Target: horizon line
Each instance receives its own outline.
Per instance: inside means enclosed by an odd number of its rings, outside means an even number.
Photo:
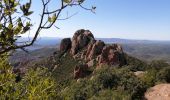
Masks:
[[[166,41],[170,42],[170,40],[166,40],[165,38],[165,40],[159,39],[142,39],[128,38],[124,38],[114,37],[116,38],[112,37],[114,38],[110,37],[112,38],[108,37],[96,37],[94,38],[101,39],[117,39],[128,40],[132,40],[136,41],[134,40],[138,41],[136,40],[143,41],[165,41],[166,43]],[[71,36],[69,37],[70,36],[64,37],[54,37],[56,36],[52,37],[46,36],[42,36],[37,38],[57,38],[61,39],[66,38],[71,38]],[[32,37],[21,37],[24,38],[34,38]]]

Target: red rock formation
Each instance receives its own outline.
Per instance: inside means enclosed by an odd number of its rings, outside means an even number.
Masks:
[[[60,50],[61,52],[65,52],[69,50],[70,48],[71,50],[71,43],[72,43],[70,38],[66,38],[62,39],[60,46]]]
[[[72,39],[72,43],[71,54],[73,55],[77,54],[77,52],[81,50],[87,46],[93,39],[94,41],[94,37],[92,33],[88,30],[80,29],[82,30],[78,30],[74,35]]]
[[[95,40],[93,34],[88,30],[81,29],[76,32],[75,33],[72,39],[72,41],[68,38],[62,40],[61,43],[60,47],[60,51],[64,51],[64,52],[69,50],[70,48],[70,53],[73,57],[75,59],[82,60],[86,60],[84,61],[88,63],[84,65],[82,65],[76,66],[74,70],[74,78],[79,78],[84,77],[88,68],[89,67],[94,66],[97,62],[98,66],[99,67],[100,67],[104,64],[111,65],[116,65],[121,66],[126,65],[126,58],[125,58],[123,50],[121,46],[117,44],[107,45],[102,41],[100,40]]]
[[[86,55],[86,60],[88,61],[94,59],[103,52],[102,51],[102,50],[105,45],[105,43],[103,41],[99,40],[97,41],[96,41],[93,43],[89,44]]]
[[[82,78],[86,76],[86,72],[88,69],[88,65],[86,64],[81,64],[83,65],[79,65],[75,67],[74,72],[74,79]]]
[[[114,44],[112,45],[108,45],[104,47],[101,54],[98,59],[98,65],[101,66],[104,64],[113,65],[117,65],[122,66],[126,64],[126,59],[125,59],[123,51],[120,45]]]

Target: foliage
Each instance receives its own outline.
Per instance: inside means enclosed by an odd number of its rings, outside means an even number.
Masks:
[[[92,74],[84,78],[76,80],[73,79],[73,74],[74,66],[78,63],[76,62],[82,63],[82,61],[77,60],[73,59],[69,54],[66,54],[61,57],[57,54],[49,59],[42,60],[45,64],[40,66],[54,66],[60,64],[56,67],[49,67],[51,74],[47,69],[36,67],[40,65],[36,64],[34,65],[34,69],[30,69],[24,76],[20,82],[16,83],[16,79],[17,74],[12,73],[11,67],[6,61],[8,60],[4,57],[1,57],[1,64],[0,62],[1,73],[3,73],[7,70],[6,75],[2,80],[2,75],[0,78],[5,85],[0,84],[0,95],[2,98],[9,99],[17,98],[20,99],[56,99],[63,100],[61,99],[68,100],[111,100],[109,99],[118,100],[139,100],[143,99],[144,94],[147,89],[159,83],[165,83],[169,82],[170,78],[170,66],[166,63],[162,61],[157,61],[159,62],[154,61],[150,64],[143,63],[139,60],[133,61],[131,58],[131,62],[129,65],[120,67],[112,66],[105,65],[98,69],[94,69]],[[142,70],[146,72],[140,77],[134,76],[134,71],[138,71],[141,67],[140,64],[142,64]],[[131,65],[139,65],[136,67]],[[56,84],[56,80],[57,82],[59,84]],[[2,70],[5,69],[5,71]]]
[[[128,56],[126,56],[127,62],[128,62],[128,66],[124,66],[127,67],[132,71],[143,71],[147,69],[147,64],[144,62],[136,58]]]
[[[170,81],[169,82],[170,78],[170,66],[166,63],[163,61],[152,61],[148,67],[147,71],[146,72],[142,78],[142,81],[146,83],[147,87],[150,87],[155,85],[159,83],[169,83]]]
[[[16,42],[17,38],[16,36],[20,35],[27,32],[31,28],[32,24],[31,24],[29,19],[28,21],[28,16],[30,16],[33,12],[34,11],[30,11],[31,4],[31,0],[25,4],[22,5],[18,0],[1,0],[0,5],[0,36],[0,43],[1,47],[0,49],[7,49],[10,45],[10,47],[14,47],[15,46],[14,43]],[[17,13],[19,12],[22,13],[22,14]],[[18,9],[20,6],[20,10]]]
[[[156,78],[157,74],[156,76],[157,72],[157,71],[153,69],[149,70],[144,74],[144,76],[142,78],[142,80],[147,86],[148,87],[154,86],[156,83]]]
[[[152,61],[149,65],[149,68],[159,70],[165,67],[168,67],[169,65],[169,64],[162,60],[156,60]]]
[[[115,100],[116,100],[119,98],[120,100],[123,99],[129,100],[134,99],[139,99],[143,98],[144,92],[146,91],[146,87],[144,83],[130,72],[128,69],[124,68],[119,68],[121,69],[115,68],[110,68],[105,66],[104,68],[99,69],[95,71],[90,79],[86,78],[84,79],[80,79],[71,83],[70,85],[63,89],[63,91],[59,93],[60,97],[67,100],[80,100],[85,99],[98,100],[98,98],[102,97],[104,99],[109,100],[109,98],[115,98]]]
[[[170,66],[168,67],[166,67],[160,70],[157,74],[157,81],[161,82],[165,82],[170,83]]]
[[[16,82],[16,78],[17,74],[15,74],[12,72],[12,68],[7,62],[7,57],[4,56],[3,58],[1,55],[0,64],[0,73],[1,71],[0,78],[0,98],[3,99],[35,99],[37,100],[54,98],[56,95],[56,85],[57,85],[53,79],[51,78],[49,73],[47,73],[47,70],[43,68],[31,69],[29,69],[27,73],[24,76],[20,82]]]
[[[88,100],[130,100],[130,95],[126,92],[120,90],[116,90],[106,89],[101,91],[96,95],[95,95],[91,98]]]
[[[23,35],[20,34],[24,34],[31,30],[32,24],[32,19],[30,19],[30,17],[33,13],[35,10],[31,11],[32,0],[27,0],[23,1],[19,0],[0,0],[0,54],[11,51],[11,50],[20,49],[24,50],[24,48],[29,46],[33,45],[41,31],[44,29],[48,29],[54,26],[57,28],[59,28],[54,25],[57,19],[58,21],[60,16],[63,10],[69,7],[78,6],[83,9],[88,10],[92,12],[94,11],[96,7],[93,7],[89,9],[81,5],[86,0],[58,0],[58,2],[56,2],[60,4],[60,7],[54,9],[50,9],[51,5],[51,0],[41,0],[42,4],[42,8],[39,8],[43,10],[42,11],[40,14],[40,21],[38,22],[38,26],[36,30],[32,39],[28,41],[21,41],[18,43],[16,43],[18,39]],[[72,16],[68,16],[65,18],[60,18],[60,20],[63,20],[68,19],[74,15],[70,15]]]

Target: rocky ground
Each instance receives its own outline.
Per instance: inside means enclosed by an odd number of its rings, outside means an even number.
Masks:
[[[158,85],[157,85],[149,89],[148,90],[145,94],[146,99],[149,100],[170,100],[170,84],[160,84]]]

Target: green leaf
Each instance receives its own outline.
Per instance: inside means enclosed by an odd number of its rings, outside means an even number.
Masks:
[[[52,22],[52,19],[49,15],[48,20],[48,22]]]
[[[54,14],[51,19],[52,22],[55,22],[57,18],[56,14]]]
[[[69,3],[73,0],[64,0],[64,3]]]
[[[26,9],[30,9],[31,4],[30,3],[26,3],[25,7],[26,5]]]
[[[19,4],[20,3],[16,2],[14,3],[14,7],[18,6]]]
[[[9,29],[12,29],[13,27],[12,23],[11,25],[10,23],[8,26]]]
[[[29,22],[27,22],[26,25],[28,27],[29,27],[33,25]]]
[[[28,16],[32,14],[34,12],[32,11],[29,12],[24,14],[26,16]]]

